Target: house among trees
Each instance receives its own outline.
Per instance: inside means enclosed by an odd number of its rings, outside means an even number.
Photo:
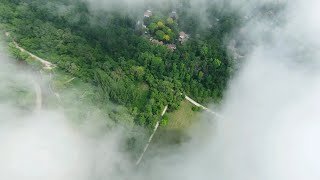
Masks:
[[[173,51],[176,50],[176,45],[174,44],[168,44],[167,47],[168,49]]]
[[[160,41],[156,39],[150,38],[150,41],[154,44],[159,45],[163,45],[164,44],[163,41]]]
[[[185,43],[189,38],[189,37],[185,32],[181,31],[179,34],[179,40],[181,44]]]
[[[135,31],[139,33],[140,34],[147,34],[148,32],[147,33],[147,28],[142,21],[138,21],[136,24],[135,29]]]
[[[173,18],[171,19],[176,20],[178,19],[178,15],[176,11],[172,11],[169,16],[169,18]]]
[[[144,17],[147,18],[151,17],[153,14],[151,10],[147,10],[144,14]]]

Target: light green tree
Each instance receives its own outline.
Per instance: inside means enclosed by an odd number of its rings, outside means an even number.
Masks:
[[[201,70],[198,74],[199,81],[200,80],[203,78],[204,74]]]
[[[214,65],[216,69],[217,68],[221,66],[221,61],[220,60],[216,58],[214,61]]]
[[[168,43],[170,40],[170,36],[166,34],[165,36],[164,34],[164,41],[165,39]]]
[[[171,25],[172,23],[173,25],[174,21],[172,18],[168,18],[167,20],[167,24]]]
[[[164,28],[165,26],[165,25],[162,21],[158,21],[157,26],[158,24],[158,28]]]

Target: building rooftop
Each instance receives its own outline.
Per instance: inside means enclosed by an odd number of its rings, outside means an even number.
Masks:
[[[178,19],[178,15],[176,11],[172,11],[169,16],[170,18],[174,19]]]
[[[151,10],[147,10],[144,14],[144,17],[151,17],[153,15]]]
[[[179,34],[179,37],[182,38],[188,38],[188,36],[185,32],[181,31]]]
[[[187,41],[189,37],[185,32],[181,31],[179,34],[179,40],[182,44],[183,43]]]
[[[168,49],[172,50],[176,50],[176,45],[174,44],[169,44],[167,45]]]

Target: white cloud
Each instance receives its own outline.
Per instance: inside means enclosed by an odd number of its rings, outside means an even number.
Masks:
[[[317,19],[320,15],[316,10],[319,4],[315,1],[307,3],[299,0],[289,2],[284,14],[285,23],[275,28],[269,26],[269,20],[255,19],[259,22],[249,22],[245,28],[247,32],[242,34],[256,43],[251,48],[242,68],[231,82],[222,106],[222,112],[225,116],[226,120],[215,120],[217,125],[205,125],[210,138],[200,143],[197,134],[193,134],[194,140],[184,146],[181,150],[166,158],[160,157],[149,163],[155,167],[154,174],[160,175],[158,179],[167,179],[184,180],[188,179],[253,180],[257,179],[266,180],[296,180],[303,179],[314,180],[319,179],[320,175],[318,168],[320,164],[319,148],[320,126],[318,106],[320,106],[320,78],[318,45],[320,41],[316,38],[318,30]],[[262,39],[266,32],[271,39]]]
[[[249,22],[246,28],[247,32],[243,33],[247,38],[256,42],[250,50],[242,68],[231,82],[221,109],[226,118],[211,124],[205,123],[200,132],[192,133],[193,139],[179,148],[172,149],[171,153],[161,154],[145,161],[140,168],[132,169],[131,165],[126,156],[117,149],[118,141],[118,133],[112,133],[97,139],[91,139],[84,133],[66,122],[61,114],[44,112],[37,116],[31,115],[24,117],[13,115],[16,110],[5,105],[1,105],[0,152],[0,169],[6,169],[0,173],[0,179],[85,179],[110,179],[127,178],[134,179],[205,180],[209,179],[230,180],[299,180],[303,179],[318,180],[320,176],[318,169],[320,162],[319,150],[320,126],[319,116],[320,98],[319,41],[317,36],[320,29],[317,20],[320,15],[317,11],[319,5],[318,1],[308,1],[296,0],[289,2],[284,14],[285,23],[275,29],[270,27],[267,21]],[[257,1],[253,1],[244,9],[244,13],[254,7]],[[270,39],[262,39],[263,33],[269,34]],[[235,8],[244,5],[236,1]]]
[[[85,180],[95,178],[108,177],[115,179],[120,177],[119,169],[124,168],[128,171],[130,164],[129,157],[122,152],[120,148],[123,139],[120,130],[111,130],[101,133],[102,128],[107,129],[104,122],[98,122],[89,118],[85,122],[79,121],[78,124],[72,122],[65,116],[63,111],[58,109],[47,110],[44,106],[40,112],[33,112],[34,107],[35,96],[30,96],[34,90],[30,79],[36,75],[11,65],[10,59],[1,52],[0,61],[0,79],[1,83],[0,88],[0,161],[0,179],[17,180],[23,179],[28,180]],[[32,97],[22,107],[31,106],[25,110],[15,102],[17,101],[24,101],[11,92],[22,89],[28,92],[20,98]],[[102,121],[109,121],[107,116]]]

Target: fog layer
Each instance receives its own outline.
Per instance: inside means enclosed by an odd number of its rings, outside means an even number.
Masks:
[[[8,57],[3,51],[3,46],[0,53],[0,125],[0,179],[15,180],[78,180],[99,179],[102,177],[110,177],[118,178],[122,168],[129,169],[130,162],[128,156],[120,152],[120,144],[123,140],[120,135],[120,130],[109,129],[104,126],[111,120],[107,116],[99,121],[93,117],[83,121],[73,122],[69,120],[62,109],[51,109],[44,107],[40,110],[36,108],[34,101],[36,101],[35,91],[32,80],[40,84],[47,84],[37,77],[40,73],[31,72],[24,69],[25,65],[18,65],[23,67],[18,68],[16,62]],[[92,107],[88,105],[88,114]],[[48,95],[48,92],[42,94],[42,96]]]
[[[320,148],[320,124],[318,107],[320,107],[320,86],[319,53],[320,40],[316,37],[320,31],[320,26],[318,22],[320,2],[313,0],[307,2],[300,0],[294,0],[287,3],[283,15],[284,21],[281,25],[271,26],[274,19],[263,20],[255,19],[249,21],[239,34],[249,40],[255,42],[250,48],[242,67],[230,84],[221,108],[225,119],[219,120],[212,117],[213,123],[203,122],[199,129],[191,132],[192,140],[178,148],[173,149],[168,153],[163,153],[144,161],[142,166],[132,171],[133,167],[124,154],[119,151],[118,147],[119,139],[116,132],[97,138],[91,138],[80,129],[70,125],[63,115],[58,112],[43,112],[37,115],[17,116],[17,108],[1,103],[0,134],[0,179],[16,180],[21,179],[58,179],[62,180],[85,179],[134,179],[205,180],[209,179],[230,180],[299,180],[303,179],[312,180],[318,180],[320,176],[318,169],[320,162],[319,152]],[[243,11],[244,15],[249,14],[255,7],[255,1],[250,1],[254,4],[250,4]],[[237,8],[240,3],[235,3]]]
[[[243,48],[250,48],[240,70],[230,84],[221,108],[225,119],[219,120],[212,117],[212,121],[217,122],[205,124],[201,133],[206,130],[209,138],[204,140],[200,133],[193,133],[194,140],[187,144],[171,156],[165,158],[159,157],[154,158],[152,176],[157,175],[158,179],[173,179],[177,180],[200,179],[241,180],[255,179],[266,180],[296,180],[303,179],[314,180],[319,179],[320,175],[318,168],[320,164],[320,157],[319,153],[320,145],[320,125],[318,108],[320,97],[319,93],[320,88],[319,51],[319,40],[316,35],[320,32],[320,27],[316,20],[320,15],[317,9],[320,5],[317,1],[308,2],[298,0],[287,2],[281,14],[281,25],[274,22],[280,22],[275,16],[262,19],[263,15],[259,16],[255,14],[246,24],[238,35],[247,40],[254,42],[249,46]],[[261,2],[250,1],[254,4],[248,4],[242,9],[244,14],[249,15],[258,8]],[[272,11],[265,14],[274,13]]]

